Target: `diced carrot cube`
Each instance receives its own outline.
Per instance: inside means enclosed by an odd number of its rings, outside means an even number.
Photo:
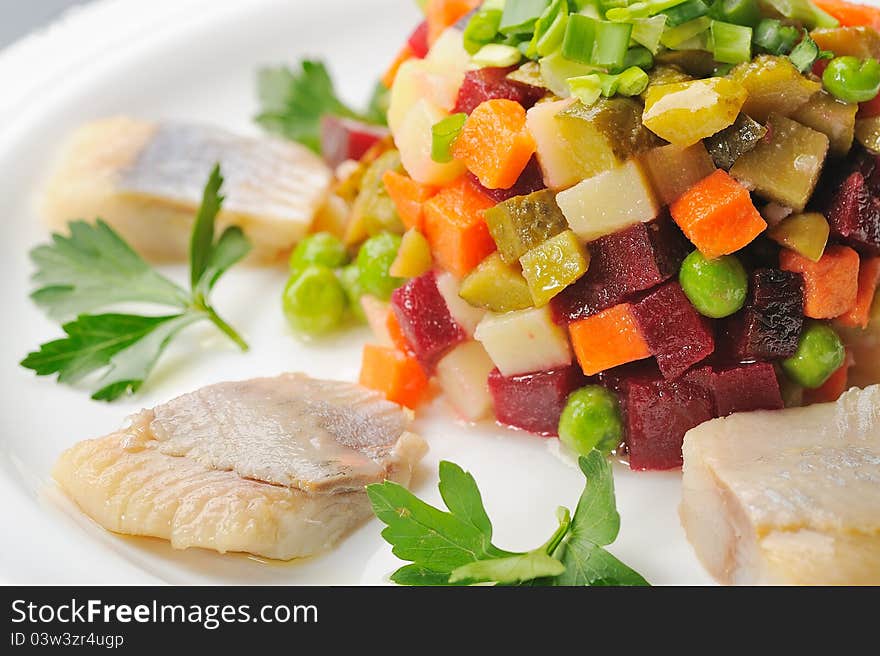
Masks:
[[[829,378],[822,386],[816,389],[804,389],[804,405],[810,405],[820,403],[829,403],[837,401],[840,397],[849,387],[849,369],[856,363],[851,352],[847,349],[846,359],[843,365],[836,371]]]
[[[428,24],[428,45],[433,45],[443,32],[449,27],[455,24],[471,11],[481,4],[482,0],[428,0],[425,6],[426,20]]]
[[[389,308],[388,315],[386,321],[386,327],[390,338],[394,346],[400,351],[408,355],[414,356],[413,351],[401,328],[399,321],[395,312]]]
[[[586,375],[591,376],[620,365],[650,357],[651,353],[648,344],[639,330],[633,314],[631,305],[624,303],[569,325],[571,339],[578,361]]]
[[[880,30],[880,9],[863,4],[848,2],[844,0],[813,0],[815,5],[838,20],[842,26],[869,26]]]
[[[750,243],[768,227],[752,202],[748,190],[722,170],[718,169],[695,185],[670,206],[672,217],[685,234],[704,256],[711,259],[736,252]]]
[[[477,189],[466,177],[462,177],[429,200],[424,205],[424,222],[425,234],[431,246],[435,259],[443,268],[459,278],[463,277],[497,248],[489,232],[482,212],[494,206],[494,202]]]
[[[391,89],[393,85],[400,67],[407,61],[415,57],[415,54],[407,42],[401,49],[381,77],[381,82],[387,89]]]
[[[481,103],[469,116],[460,134],[453,144],[451,151],[454,158],[464,163],[479,180],[482,185],[490,189],[508,189],[515,184],[536,151],[536,143],[526,125],[526,111],[518,102],[505,99],[493,99]]]
[[[383,182],[388,193],[394,203],[400,217],[407,229],[423,230],[423,203],[438,193],[434,187],[418,183],[408,176],[399,173],[393,170],[388,170],[383,175]]]
[[[847,313],[854,308],[858,297],[860,260],[856,251],[846,246],[829,246],[819,262],[814,262],[793,251],[784,248],[780,255],[780,269],[802,274],[804,278],[805,300],[804,312],[807,317],[818,319],[832,319]]]
[[[838,323],[847,327],[867,328],[870,321],[871,311],[880,281],[880,256],[862,260],[860,264],[858,282],[858,291],[855,305],[837,319]]]
[[[395,403],[414,409],[426,398],[429,381],[420,364],[412,357],[393,348],[369,344],[364,347],[360,380],[360,384],[370,389],[383,393],[387,399]]]

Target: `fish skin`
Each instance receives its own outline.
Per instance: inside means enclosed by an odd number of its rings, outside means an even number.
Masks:
[[[406,430],[408,422],[405,412],[373,394],[350,384],[316,381],[292,374],[281,377],[205,388],[211,394],[241,390],[241,386],[250,383],[279,403],[293,395],[292,389],[305,386],[329,395],[336,389],[335,400],[355,398],[380,408],[379,414],[397,412],[401,417],[401,431],[392,430],[381,444],[375,440],[369,445],[378,463],[374,471],[356,470],[358,484],[341,484],[337,473],[331,485],[304,486],[280,484],[237,472],[239,468],[251,475],[250,465],[233,462],[231,467],[215,467],[204,454],[195,455],[191,444],[184,456],[167,453],[168,440],[159,440],[151,427],[156,417],[193,399],[189,394],[157,408],[134,416],[130,426],[107,436],[78,443],[61,455],[52,474],[62,490],[89,516],[106,529],[118,533],[167,539],[176,550],[196,547],[225,552],[244,552],[283,561],[324,552],[373,513],[362,484],[389,479],[408,486],[413,469],[428,449],[421,438]],[[364,453],[348,446],[331,454],[344,454],[359,463]],[[367,448],[354,439],[356,446]],[[274,381],[276,392],[269,389]]]
[[[271,137],[242,137],[211,126],[180,122],[153,123],[126,117],[113,117],[85,124],[72,134],[61,154],[43,199],[42,212],[49,227],[63,233],[69,221],[103,219],[147,259],[159,262],[186,261],[193,220],[200,203],[204,186],[214,165],[220,162],[225,180],[223,191],[226,201],[218,219],[219,230],[236,224],[246,232],[254,247],[249,261],[256,263],[273,263],[282,259],[307,232],[328,194],[333,174],[320,158],[301,145]]]
[[[685,437],[682,500],[680,512],[683,527],[700,560],[716,579],[726,584],[880,585],[880,386],[849,390],[838,402],[784,410],[744,413],[706,423],[690,431]]]

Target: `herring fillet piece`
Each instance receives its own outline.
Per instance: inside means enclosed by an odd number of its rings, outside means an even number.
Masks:
[[[708,422],[690,431],[685,437],[681,518],[687,536],[701,561],[718,581],[731,584],[880,585],[880,386],[848,391],[838,402],[780,411],[746,413]]]
[[[220,230],[234,224],[241,227],[254,245],[251,261],[265,264],[280,260],[306,233],[326,199],[332,175],[325,163],[311,151],[297,144],[270,137],[242,137],[208,125],[177,122],[152,123],[125,117],[113,117],[82,125],[70,138],[61,155],[43,200],[42,212],[51,230],[65,232],[69,221],[103,219],[148,260],[163,262],[186,260],[194,216],[200,204],[205,183],[214,165],[220,162],[225,180],[223,192],[227,199],[217,221]]]
[[[279,377],[213,385],[133,416],[130,427],[101,438],[83,441],[62,454],[52,474],[61,488],[87,515],[112,532],[168,539],[175,548],[201,547],[222,552],[245,552],[280,560],[309,556],[326,550],[373,513],[363,485],[388,479],[408,486],[413,469],[427,451],[423,439],[408,431],[409,415],[380,396],[353,384],[314,380],[299,374],[286,374]]]

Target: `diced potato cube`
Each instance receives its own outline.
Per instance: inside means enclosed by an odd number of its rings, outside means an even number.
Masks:
[[[443,111],[444,115],[452,110],[456,103],[458,92],[464,77],[464,70],[459,74],[454,71],[444,71],[441,67],[426,60],[410,59],[400,67],[390,93],[388,119],[389,126],[396,139],[406,117],[417,104],[423,100]]]
[[[689,146],[724,129],[733,123],[746,100],[747,92],[741,84],[726,78],[715,77],[705,79],[654,86],[647,92],[642,120],[647,128],[662,138],[676,145]]]
[[[401,122],[394,135],[403,166],[412,179],[424,185],[445,186],[466,172],[464,165],[454,160],[448,163],[437,163],[431,156],[433,138],[432,133],[433,126],[447,116],[445,112],[429,101],[424,99],[417,102]]]
[[[485,211],[486,222],[503,260],[507,263],[517,262],[524,253],[566,229],[567,225],[565,217],[557,205],[554,192],[548,190],[543,190],[524,196],[516,196]]]
[[[686,73],[676,66],[657,63],[648,73],[649,77],[649,82],[647,86],[640,96],[644,101],[650,88],[657,86],[674,83],[686,82],[694,79],[692,76]]]
[[[432,265],[432,257],[429,243],[422,233],[415,229],[410,229],[403,236],[397,257],[391,266],[389,272],[392,276],[400,278],[416,278],[430,270]]]
[[[817,92],[821,89],[821,83],[807,78],[798,71],[787,57],[780,57],[761,55],[750,62],[739,65],[730,74],[731,79],[737,81],[746,89],[748,97],[742,108],[743,112],[759,122],[765,122],[772,113],[789,116],[804,104]]]
[[[876,154],[880,154],[880,116],[867,118],[857,120],[855,127],[855,138],[866,149]]]
[[[712,173],[717,168],[702,142],[691,146],[683,147],[672,144],[650,150],[642,154],[640,159],[662,203],[668,205],[675,201],[694,184]]]
[[[492,409],[492,398],[489,391],[488,382],[489,375],[495,366],[482,345],[477,342],[471,341],[460,345],[453,350],[438,363],[436,374],[445,396],[462,419],[469,421],[477,421],[488,416]]]
[[[769,140],[765,139],[749,152],[741,156],[730,170],[730,174],[742,184],[762,197],[793,209],[797,212],[802,211],[811,197],[819,178],[828,151],[829,141],[825,135],[780,115],[771,115],[769,122]]]
[[[460,296],[472,306],[488,309],[496,314],[529,308],[533,303],[527,282],[519,271],[504,263],[498,253],[493,253],[476,267],[462,282]]]
[[[573,231],[581,240],[588,242],[640,222],[649,222],[657,216],[660,209],[649,181],[638,162],[631,160],[624,165],[583,181],[576,186],[557,195],[557,202]]]
[[[532,298],[537,307],[545,305],[554,297],[585,274],[589,266],[590,256],[586,249],[571,230],[567,230],[548,240],[524,254],[520,260],[524,276],[528,283]]]
[[[554,322],[548,307],[530,309],[504,314],[489,314],[481,321],[475,333],[475,338],[482,343],[495,365],[505,377],[528,373],[551,370],[557,367],[568,366],[573,359],[566,331]]]
[[[812,96],[809,101],[792,114],[791,118],[799,123],[826,135],[830,142],[830,151],[833,156],[843,157],[848,153],[853,143],[858,104],[852,103],[844,103],[825,91],[821,91]]]
[[[484,309],[470,305],[460,296],[461,284],[456,277],[446,271],[438,274],[436,278],[437,289],[445,301],[451,315],[455,320],[465,331],[468,337],[472,337],[477,326],[486,314]]]

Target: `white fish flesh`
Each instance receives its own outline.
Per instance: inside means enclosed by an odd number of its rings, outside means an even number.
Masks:
[[[681,519],[688,537],[701,561],[717,580],[731,584],[880,585],[880,385],[861,390],[851,389],[836,403],[772,412],[745,413],[708,422],[690,431],[685,437]]]
[[[168,539],[175,548],[199,547],[225,552],[244,552],[284,560],[316,554],[333,546],[339,539],[372,514],[363,486],[388,479],[407,486],[413,469],[427,451],[423,440],[407,430],[411,415],[375,393],[352,384],[314,380],[294,373],[278,377],[212,385],[134,416],[129,427],[105,437],[79,443],[62,455],[53,472],[57,482],[82,510],[110,532]]]
[[[239,225],[254,243],[253,262],[271,263],[283,257],[306,234],[328,194],[332,173],[318,156],[298,144],[267,137],[262,138],[242,137],[214,127],[187,123],[152,123],[118,116],[90,123],[75,131],[64,150],[46,192],[42,211],[51,229],[64,233],[70,220],[103,218],[140,253],[153,261],[175,261],[187,258],[192,223],[211,169],[220,162],[225,179],[223,192],[227,199],[218,220],[218,226]]]

